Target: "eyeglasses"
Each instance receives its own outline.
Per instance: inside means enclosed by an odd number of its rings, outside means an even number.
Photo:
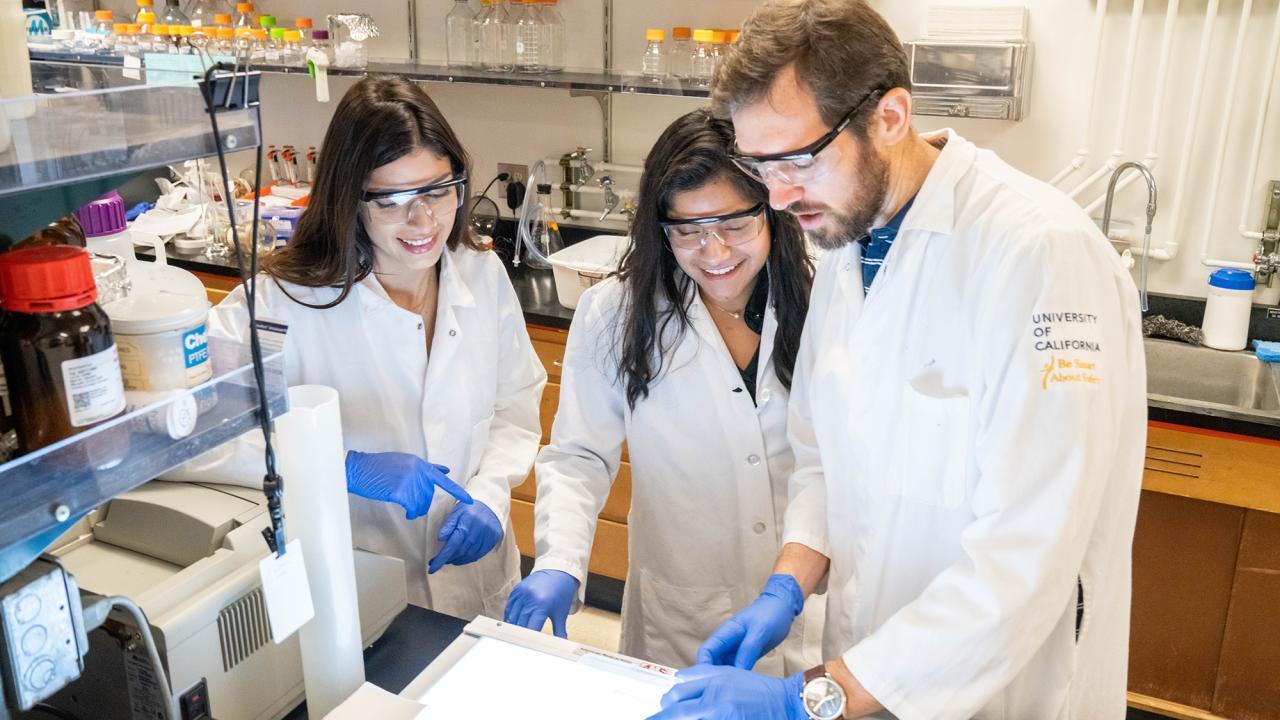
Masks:
[[[788,185],[802,184],[819,178],[824,175],[837,163],[841,156],[838,147],[822,154],[848,126],[867,102],[891,88],[880,87],[870,91],[828,132],[815,142],[803,148],[778,154],[755,156],[742,154],[735,151],[730,152],[731,159],[737,167],[757,181],[767,184],[774,179]]]
[[[690,219],[667,220],[660,223],[671,245],[683,250],[696,250],[706,246],[710,236],[714,236],[723,246],[737,246],[750,241],[758,236],[764,223],[763,213],[766,204],[762,202],[742,211],[718,216]]]
[[[445,181],[407,190],[365,192],[362,196],[362,203],[371,221],[380,224],[390,225],[411,223],[419,206],[423,207],[432,220],[438,224],[440,219],[453,215],[461,205],[463,196],[462,188],[469,179],[465,174]]]

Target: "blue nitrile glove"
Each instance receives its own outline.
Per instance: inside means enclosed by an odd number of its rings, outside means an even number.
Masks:
[[[428,573],[432,574],[447,564],[464,565],[475,562],[491,551],[503,537],[503,525],[494,512],[484,502],[476,501],[469,504],[461,503],[456,504],[438,534],[438,540],[444,544],[436,556],[429,561]]]
[[[474,501],[465,490],[447,477],[448,468],[430,463],[412,454],[396,452],[364,453],[352,450],[347,454],[345,463],[348,492],[373,500],[397,503],[405,509],[407,519],[414,519],[428,514],[437,486],[463,503],[470,504]]]
[[[566,639],[566,620],[578,591],[579,581],[568,573],[557,570],[539,570],[532,573],[514,588],[508,600],[504,614],[504,621],[540,632],[546,621],[551,619],[554,635]]]
[[[803,674],[799,673],[783,679],[775,678],[737,668],[699,665],[677,672],[677,683],[660,699],[663,709],[648,720],[808,720],[802,701]]]
[[[795,618],[804,608],[804,594],[793,576],[785,574],[773,574],[768,580],[761,593],[753,603],[720,626],[699,648],[697,658],[699,664],[730,665],[749,671],[760,657],[777,647],[786,637]]]

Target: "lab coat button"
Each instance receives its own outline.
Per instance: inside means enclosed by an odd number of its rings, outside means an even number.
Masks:
[[[753,527],[753,531],[758,535],[764,533],[767,528],[766,524],[762,522],[756,522]]]
[[[755,454],[752,454],[747,457],[747,463],[753,466],[759,465],[761,460],[759,456]]]
[[[423,324],[422,323],[418,323],[417,325],[417,329],[420,330],[424,329],[423,328]]]
[[[454,328],[449,331],[449,336],[452,337],[456,336],[457,332]]]
[[[771,397],[771,393],[769,389],[766,388],[761,390],[758,395],[758,399],[760,404],[768,403]]]

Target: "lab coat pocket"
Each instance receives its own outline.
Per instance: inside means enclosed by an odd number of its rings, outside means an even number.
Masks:
[[[684,587],[662,582],[643,569],[638,574],[640,589],[640,606],[643,623],[637,630],[642,640],[643,659],[675,667],[688,667],[695,663],[697,649],[718,626],[732,615],[733,605],[729,589],[722,587]]]
[[[491,412],[487,417],[474,424],[470,433],[468,455],[468,461],[466,478],[473,476],[478,470],[488,445],[490,431],[495,414]]]
[[[910,387],[903,392],[902,423],[896,434],[890,466],[889,488],[891,493],[905,499],[933,506],[952,507],[961,503],[965,496],[968,451],[969,399],[965,396],[938,397],[925,395]]]

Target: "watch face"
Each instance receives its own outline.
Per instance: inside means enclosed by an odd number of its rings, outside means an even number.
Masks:
[[[816,720],[835,720],[843,714],[845,700],[844,690],[835,682],[827,677],[820,677],[811,681],[804,686],[802,699],[805,707],[810,716]]]

